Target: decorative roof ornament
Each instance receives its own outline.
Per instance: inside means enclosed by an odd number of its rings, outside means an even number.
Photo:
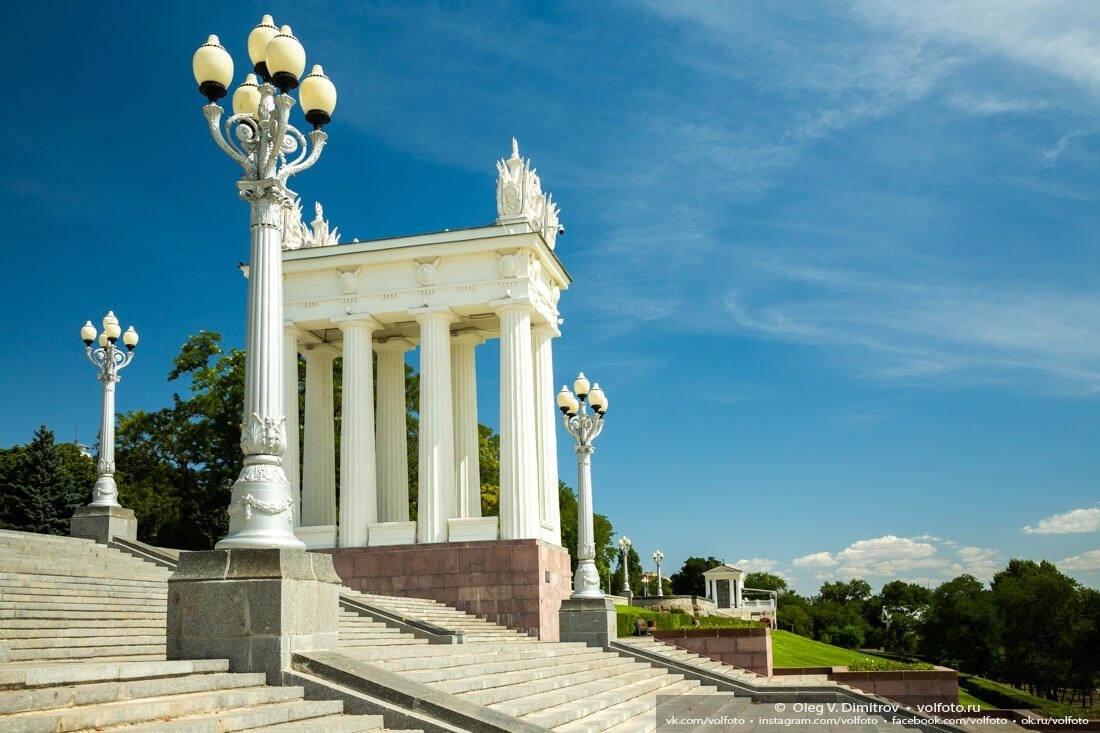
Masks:
[[[557,235],[565,232],[559,221],[559,209],[550,196],[542,192],[540,179],[528,160],[521,159],[517,140],[513,137],[511,158],[497,162],[498,174],[497,190],[498,224],[525,222],[540,233],[552,250],[555,246]]]
[[[308,226],[302,222],[302,207],[300,198],[296,198],[292,206],[285,209],[282,245],[283,250],[287,250],[335,245],[339,243],[339,233],[338,228],[330,228],[329,222],[324,219],[322,206],[320,202],[315,202],[315,218]]]

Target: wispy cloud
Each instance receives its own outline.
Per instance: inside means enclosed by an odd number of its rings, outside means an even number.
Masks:
[[[1076,509],[1042,519],[1034,526],[1029,525],[1022,528],[1022,532],[1030,534],[1057,534],[1086,533],[1100,531],[1100,507]]]
[[[873,584],[897,579],[931,585],[937,584],[962,574],[969,574],[987,582],[1000,567],[1000,553],[994,549],[960,545],[956,542],[928,535],[907,538],[893,535],[857,540],[838,552],[823,551],[796,558],[790,562],[793,568],[812,571],[816,580],[823,581],[863,578]]]
[[[1081,571],[1100,570],[1100,549],[1094,549],[1083,553],[1065,558],[1055,564],[1062,570],[1074,570]]]

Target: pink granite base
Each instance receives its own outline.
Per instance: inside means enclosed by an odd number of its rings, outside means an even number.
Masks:
[[[318,550],[332,555],[335,570],[346,586],[363,592],[432,599],[543,640],[557,641],[559,637],[558,611],[562,600],[571,595],[570,556],[563,548],[533,539],[402,545]]]
[[[734,628],[655,630],[652,636],[658,640],[734,666],[748,670],[761,675],[770,676],[772,668],[772,646],[770,629],[761,627],[755,628]]]

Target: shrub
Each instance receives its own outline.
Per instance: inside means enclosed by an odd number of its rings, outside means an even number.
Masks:
[[[849,671],[901,671],[924,670],[932,670],[936,667],[930,663],[918,662],[901,662],[882,658],[866,657],[848,665]]]

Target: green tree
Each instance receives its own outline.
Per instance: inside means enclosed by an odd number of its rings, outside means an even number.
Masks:
[[[7,450],[0,462],[0,525],[6,529],[49,534],[68,535],[71,516],[76,509],[89,501],[96,474],[94,463],[80,453],[76,446],[55,443],[54,433],[43,425],[36,431],[30,443]]]
[[[1004,650],[1004,674],[1012,684],[1027,684],[1035,694],[1057,700],[1059,687],[1069,686],[1076,649],[1075,628],[1079,626],[1080,598],[1076,581],[1064,575],[1050,562],[1012,559],[1004,570],[994,575],[991,586],[1001,621]]]
[[[928,659],[969,673],[987,677],[993,675],[998,666],[1001,654],[1000,621],[992,592],[973,576],[964,574],[942,584],[931,593],[928,607],[920,621],[920,653]]]
[[[706,595],[705,581],[703,576],[704,572],[722,564],[721,560],[708,556],[707,558],[695,557],[690,557],[685,560],[680,571],[670,576],[670,581],[673,592],[678,595],[691,595],[702,596]]]
[[[182,381],[187,388],[186,398],[174,393],[171,406],[154,412],[135,411],[123,416],[119,421],[117,454],[121,478],[121,502],[136,512],[140,538],[151,543],[183,549],[208,549],[228,531],[227,509],[232,485],[240,471],[240,425],[243,403],[245,353],[240,350],[222,351],[220,334],[205,331],[190,337],[174,360],[168,378],[170,382]]]
[[[872,630],[866,641],[873,646],[880,646],[889,651],[907,655],[915,654],[919,645],[919,620],[925,613],[931,598],[931,590],[918,584],[895,580],[884,585],[880,593],[865,602],[863,613]]]
[[[862,579],[854,579],[848,582],[841,581],[827,582],[822,585],[818,595],[813,600],[810,609],[815,638],[824,642],[848,648],[859,648],[864,645],[868,636],[872,631],[872,625],[865,619],[864,608],[872,593],[870,585]]]
[[[775,591],[780,594],[787,593],[789,590],[787,582],[782,578],[776,575],[765,572],[753,572],[745,575],[744,582],[744,587],[748,588]]]

